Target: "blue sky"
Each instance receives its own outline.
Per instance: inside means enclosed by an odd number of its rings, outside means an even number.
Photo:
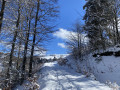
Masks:
[[[64,42],[66,39],[61,36],[65,36],[68,34],[64,34],[64,32],[69,33],[69,27],[70,29],[72,25],[77,19],[81,20],[82,24],[83,23],[82,18],[83,15],[84,17],[85,11],[83,9],[83,5],[85,4],[85,0],[59,0],[59,3],[58,4],[60,8],[60,15],[58,21],[55,23],[58,24],[57,29],[60,31],[55,32],[53,36],[53,39],[49,43],[47,47],[48,51],[47,54],[66,54],[67,52],[67,51],[64,47]]]

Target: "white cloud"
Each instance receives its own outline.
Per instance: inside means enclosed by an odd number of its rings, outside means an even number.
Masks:
[[[57,30],[55,33],[52,34],[55,36],[62,39],[67,40],[68,40],[69,36],[71,32],[72,31],[69,31],[65,29],[60,28],[58,32]]]
[[[65,44],[63,43],[58,43],[58,47],[59,46],[63,48],[66,48]]]
[[[58,32],[57,30],[54,34],[53,32],[53,35],[61,39],[66,40],[71,40],[71,36],[75,38],[77,38],[78,33],[77,32],[69,31],[66,29],[60,28]],[[88,38],[84,36],[87,36],[85,34],[81,34],[82,40],[85,42],[89,41],[88,40]]]

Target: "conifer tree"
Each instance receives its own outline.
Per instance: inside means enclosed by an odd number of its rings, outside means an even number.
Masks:
[[[84,27],[86,31],[88,34],[88,36],[90,40],[91,45],[93,45],[93,49],[95,50],[99,50],[99,48],[105,49],[106,48],[105,44],[107,37],[105,37],[106,32],[107,33],[106,31],[108,27],[110,24],[110,22],[112,18],[111,18],[113,14],[111,11],[112,11],[112,6],[113,6],[111,2],[111,0],[87,0],[87,3],[85,4],[83,8],[86,10],[86,14],[85,14],[83,19],[85,20],[85,25]]]

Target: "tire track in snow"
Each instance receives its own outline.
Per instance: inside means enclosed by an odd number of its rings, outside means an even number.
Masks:
[[[75,88],[75,84],[63,73],[67,73],[66,72],[65,70],[58,69],[57,71],[56,67],[54,70],[56,71],[56,76],[59,82],[59,85],[65,86],[61,83],[67,83],[67,85],[66,89],[65,88],[61,90],[78,90],[79,90],[76,86]],[[65,82],[62,80],[67,80]],[[61,80],[60,78],[61,76]],[[59,66],[59,68],[60,68],[60,67]]]

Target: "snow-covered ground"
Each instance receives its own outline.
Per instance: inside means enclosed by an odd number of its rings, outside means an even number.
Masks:
[[[98,80],[101,82],[102,82],[106,83],[104,82],[109,81],[112,83],[117,83],[120,87],[120,57],[115,57],[114,55],[110,56],[102,56],[101,58],[102,60],[98,62],[97,63],[96,58],[92,57],[92,55],[89,55],[89,59],[88,59],[92,72],[95,76],[97,79]],[[120,51],[120,49],[120,45],[116,45],[116,46],[112,47],[107,49],[106,51],[114,51],[112,52]],[[119,46],[118,48],[117,46],[118,46]]]
[[[90,62],[90,66],[92,70],[92,72],[98,80],[105,83],[107,81],[111,81],[112,83],[116,82],[119,86],[120,84],[120,78],[119,80],[120,76],[120,57],[110,56],[102,56],[102,61],[101,61],[97,63],[95,60],[95,58],[92,58]]]
[[[96,80],[100,81],[102,83],[106,83],[106,82],[108,83],[109,81],[109,86],[113,88],[118,88],[114,90],[120,90],[120,57],[115,57],[114,55],[108,56],[103,56],[99,57],[102,59],[99,61],[95,58],[98,58],[96,57],[91,56],[94,54],[88,54],[90,55],[86,55],[86,58],[85,56],[83,61],[77,60],[74,59],[70,56],[67,57],[68,60],[67,65],[74,69],[75,71],[85,73],[83,74],[88,73],[92,74],[91,73],[95,76]],[[120,47],[115,47],[117,46],[109,48],[105,51],[111,51],[115,52],[116,51],[120,51]]]
[[[49,63],[45,63],[43,67],[42,68],[41,73],[42,73],[39,78],[38,81],[37,81],[40,86],[40,89],[38,90],[113,90],[111,89],[107,86],[104,84],[92,79],[93,78],[86,78],[86,76],[76,72],[72,69],[69,68],[65,66],[60,66],[56,63],[58,62],[53,62]],[[24,90],[23,86],[19,86],[18,88],[17,86],[17,90]]]

